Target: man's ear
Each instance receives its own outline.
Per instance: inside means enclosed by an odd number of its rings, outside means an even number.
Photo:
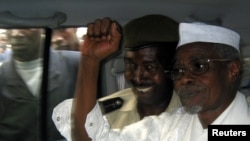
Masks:
[[[229,64],[229,70],[230,68],[229,74],[229,78],[233,81],[235,81],[239,79],[241,74],[241,65],[240,61],[235,60],[233,61]]]

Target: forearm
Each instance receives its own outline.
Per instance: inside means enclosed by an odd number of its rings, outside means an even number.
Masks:
[[[99,67],[100,62],[96,60],[92,59],[82,58],[80,64],[80,66],[78,74],[78,81],[76,89],[75,99],[73,103],[72,114],[72,140],[75,141],[85,141],[90,140],[88,136],[84,127],[87,115],[92,109],[95,105],[96,104],[97,86]]]
[[[100,61],[104,59],[116,51],[119,47],[121,37],[119,25],[115,22],[111,21],[108,17],[101,20],[99,19],[92,23],[88,23],[88,29],[87,33],[84,37],[84,42],[80,45],[80,49],[82,53],[82,57],[78,74],[78,81],[76,89],[75,99],[73,103],[72,114],[72,139],[75,141],[85,141],[89,140],[86,130],[84,126],[88,114],[94,107],[96,102],[97,94],[97,86],[98,76]]]

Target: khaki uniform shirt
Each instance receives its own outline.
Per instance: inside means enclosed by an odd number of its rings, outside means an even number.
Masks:
[[[139,113],[138,115],[136,105],[137,103],[136,98],[131,88],[127,88],[127,89],[122,90],[108,96],[102,98],[97,101],[103,101],[114,98],[118,97],[123,98],[124,102],[121,108],[104,115],[107,117],[110,124],[112,128],[121,128],[132,123],[136,122],[140,120]],[[71,141],[71,116],[72,100],[74,99],[67,99],[62,102],[55,107],[53,111],[52,119],[58,130],[68,141]],[[167,112],[171,112],[179,107],[180,107],[181,104],[178,96],[174,93],[172,97],[171,101],[167,109],[166,110]]]
[[[136,122],[140,120],[140,117],[137,111],[136,104],[137,106],[137,101],[135,96],[131,88],[128,88],[121,91],[117,92],[113,94],[102,98],[97,101],[104,101],[112,98],[119,97],[123,99],[124,101],[124,102],[121,108],[107,114],[105,114],[111,126],[111,128],[121,128],[125,126]],[[169,105],[166,110],[167,112],[171,112],[181,106],[181,102],[180,102],[179,98],[176,93],[174,93],[171,100]]]

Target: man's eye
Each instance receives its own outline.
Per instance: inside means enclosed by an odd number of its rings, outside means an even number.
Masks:
[[[131,69],[135,69],[136,67],[136,65],[130,61],[125,61],[125,67]]]
[[[157,69],[157,67],[156,66],[148,65],[144,67],[147,69],[145,70],[153,71]]]
[[[208,63],[204,62],[196,62],[192,64],[193,71],[194,70],[201,70],[205,69],[207,65],[206,64]]]

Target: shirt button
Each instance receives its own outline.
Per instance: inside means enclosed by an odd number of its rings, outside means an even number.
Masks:
[[[90,127],[94,125],[93,124],[91,121],[89,124]]]
[[[59,121],[60,121],[60,117],[57,117],[56,120]]]

